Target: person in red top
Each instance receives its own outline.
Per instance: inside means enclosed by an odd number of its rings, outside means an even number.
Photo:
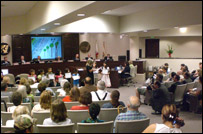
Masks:
[[[82,93],[79,99],[79,102],[82,104],[77,106],[72,106],[71,110],[88,110],[89,108],[89,104],[93,103],[92,102],[92,98],[91,93],[87,92],[83,92],[85,93],[83,95]]]
[[[80,93],[79,89],[77,87],[73,87],[70,91],[70,96],[68,93],[67,96],[63,98],[63,102],[68,102],[79,101]]]
[[[55,74],[55,78],[56,86],[61,86],[59,80],[59,78],[63,78],[62,71],[59,69],[58,68]]]

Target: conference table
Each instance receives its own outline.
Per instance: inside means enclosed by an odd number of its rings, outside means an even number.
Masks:
[[[17,65],[17,64],[9,66],[1,66],[1,69],[8,69],[8,72],[16,76],[23,73],[29,73],[30,69],[34,69],[36,72],[37,74],[37,70],[41,69],[45,69],[44,70],[46,74],[48,68],[51,67],[53,72],[55,73],[57,69],[59,69],[64,73],[65,68],[69,68],[71,72],[75,69],[75,68],[80,70],[78,72],[80,75],[80,80],[84,79],[87,75],[86,68],[86,62],[84,61],[70,61],[66,62],[59,62],[43,63],[29,64],[29,63],[21,65]],[[111,84],[112,84],[111,88],[118,88],[120,84],[120,77],[118,72],[115,68],[121,65],[122,66],[126,65],[125,64],[125,61],[107,61],[107,66],[109,66],[111,70],[110,72],[110,76]],[[137,73],[141,73],[141,74],[146,72],[146,61],[133,61],[133,64],[138,66],[137,71]],[[96,61],[97,67],[101,67],[103,65],[103,61]]]

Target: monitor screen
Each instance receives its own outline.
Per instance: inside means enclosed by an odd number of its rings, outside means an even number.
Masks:
[[[61,36],[56,36],[42,37],[38,37],[40,36],[34,37],[35,36],[31,37],[31,43],[32,59],[38,58],[36,57],[40,56],[42,60],[45,59],[54,59],[59,56],[62,57],[62,45]]]
[[[4,76],[5,75],[9,73],[9,70],[7,69],[1,69],[1,70]]]

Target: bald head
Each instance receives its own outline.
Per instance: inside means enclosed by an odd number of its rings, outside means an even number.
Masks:
[[[91,78],[90,77],[86,77],[85,80],[85,84],[91,85],[92,81],[91,83]]]
[[[128,104],[128,108],[131,110],[138,110],[139,105],[140,107],[140,102],[139,98],[135,96],[131,96],[129,99]]]

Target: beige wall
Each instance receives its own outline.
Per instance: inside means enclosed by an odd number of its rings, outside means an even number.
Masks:
[[[1,36],[1,41],[2,43],[6,43],[10,45],[10,53],[7,55],[6,56],[8,57],[8,61],[10,61],[12,65],[12,37],[9,35],[5,35],[7,36]],[[1,60],[5,59],[3,58],[5,57],[1,55]]]
[[[161,37],[157,39],[160,39],[160,57],[163,58],[168,57],[168,53],[167,55],[166,50],[169,47],[166,45],[172,45],[175,50],[173,54],[172,53],[172,57],[185,58],[202,58],[202,36],[200,37]],[[140,38],[140,49],[142,49],[142,57],[145,57],[145,39],[147,38]]]
[[[118,60],[118,56],[121,55],[126,55],[126,51],[129,50],[129,44],[130,42],[128,36],[124,36],[121,40],[120,38],[120,34],[81,34],[80,37],[80,43],[84,41],[88,41],[90,43],[91,47],[91,49],[89,53],[82,53],[80,50],[80,58],[83,59],[89,55],[87,54],[91,54],[92,57],[95,58],[96,42],[97,41],[99,53],[99,58],[102,59],[102,55],[104,51],[103,44],[103,42],[105,42],[106,50],[106,54],[110,53],[111,57],[112,55],[114,60]]]

